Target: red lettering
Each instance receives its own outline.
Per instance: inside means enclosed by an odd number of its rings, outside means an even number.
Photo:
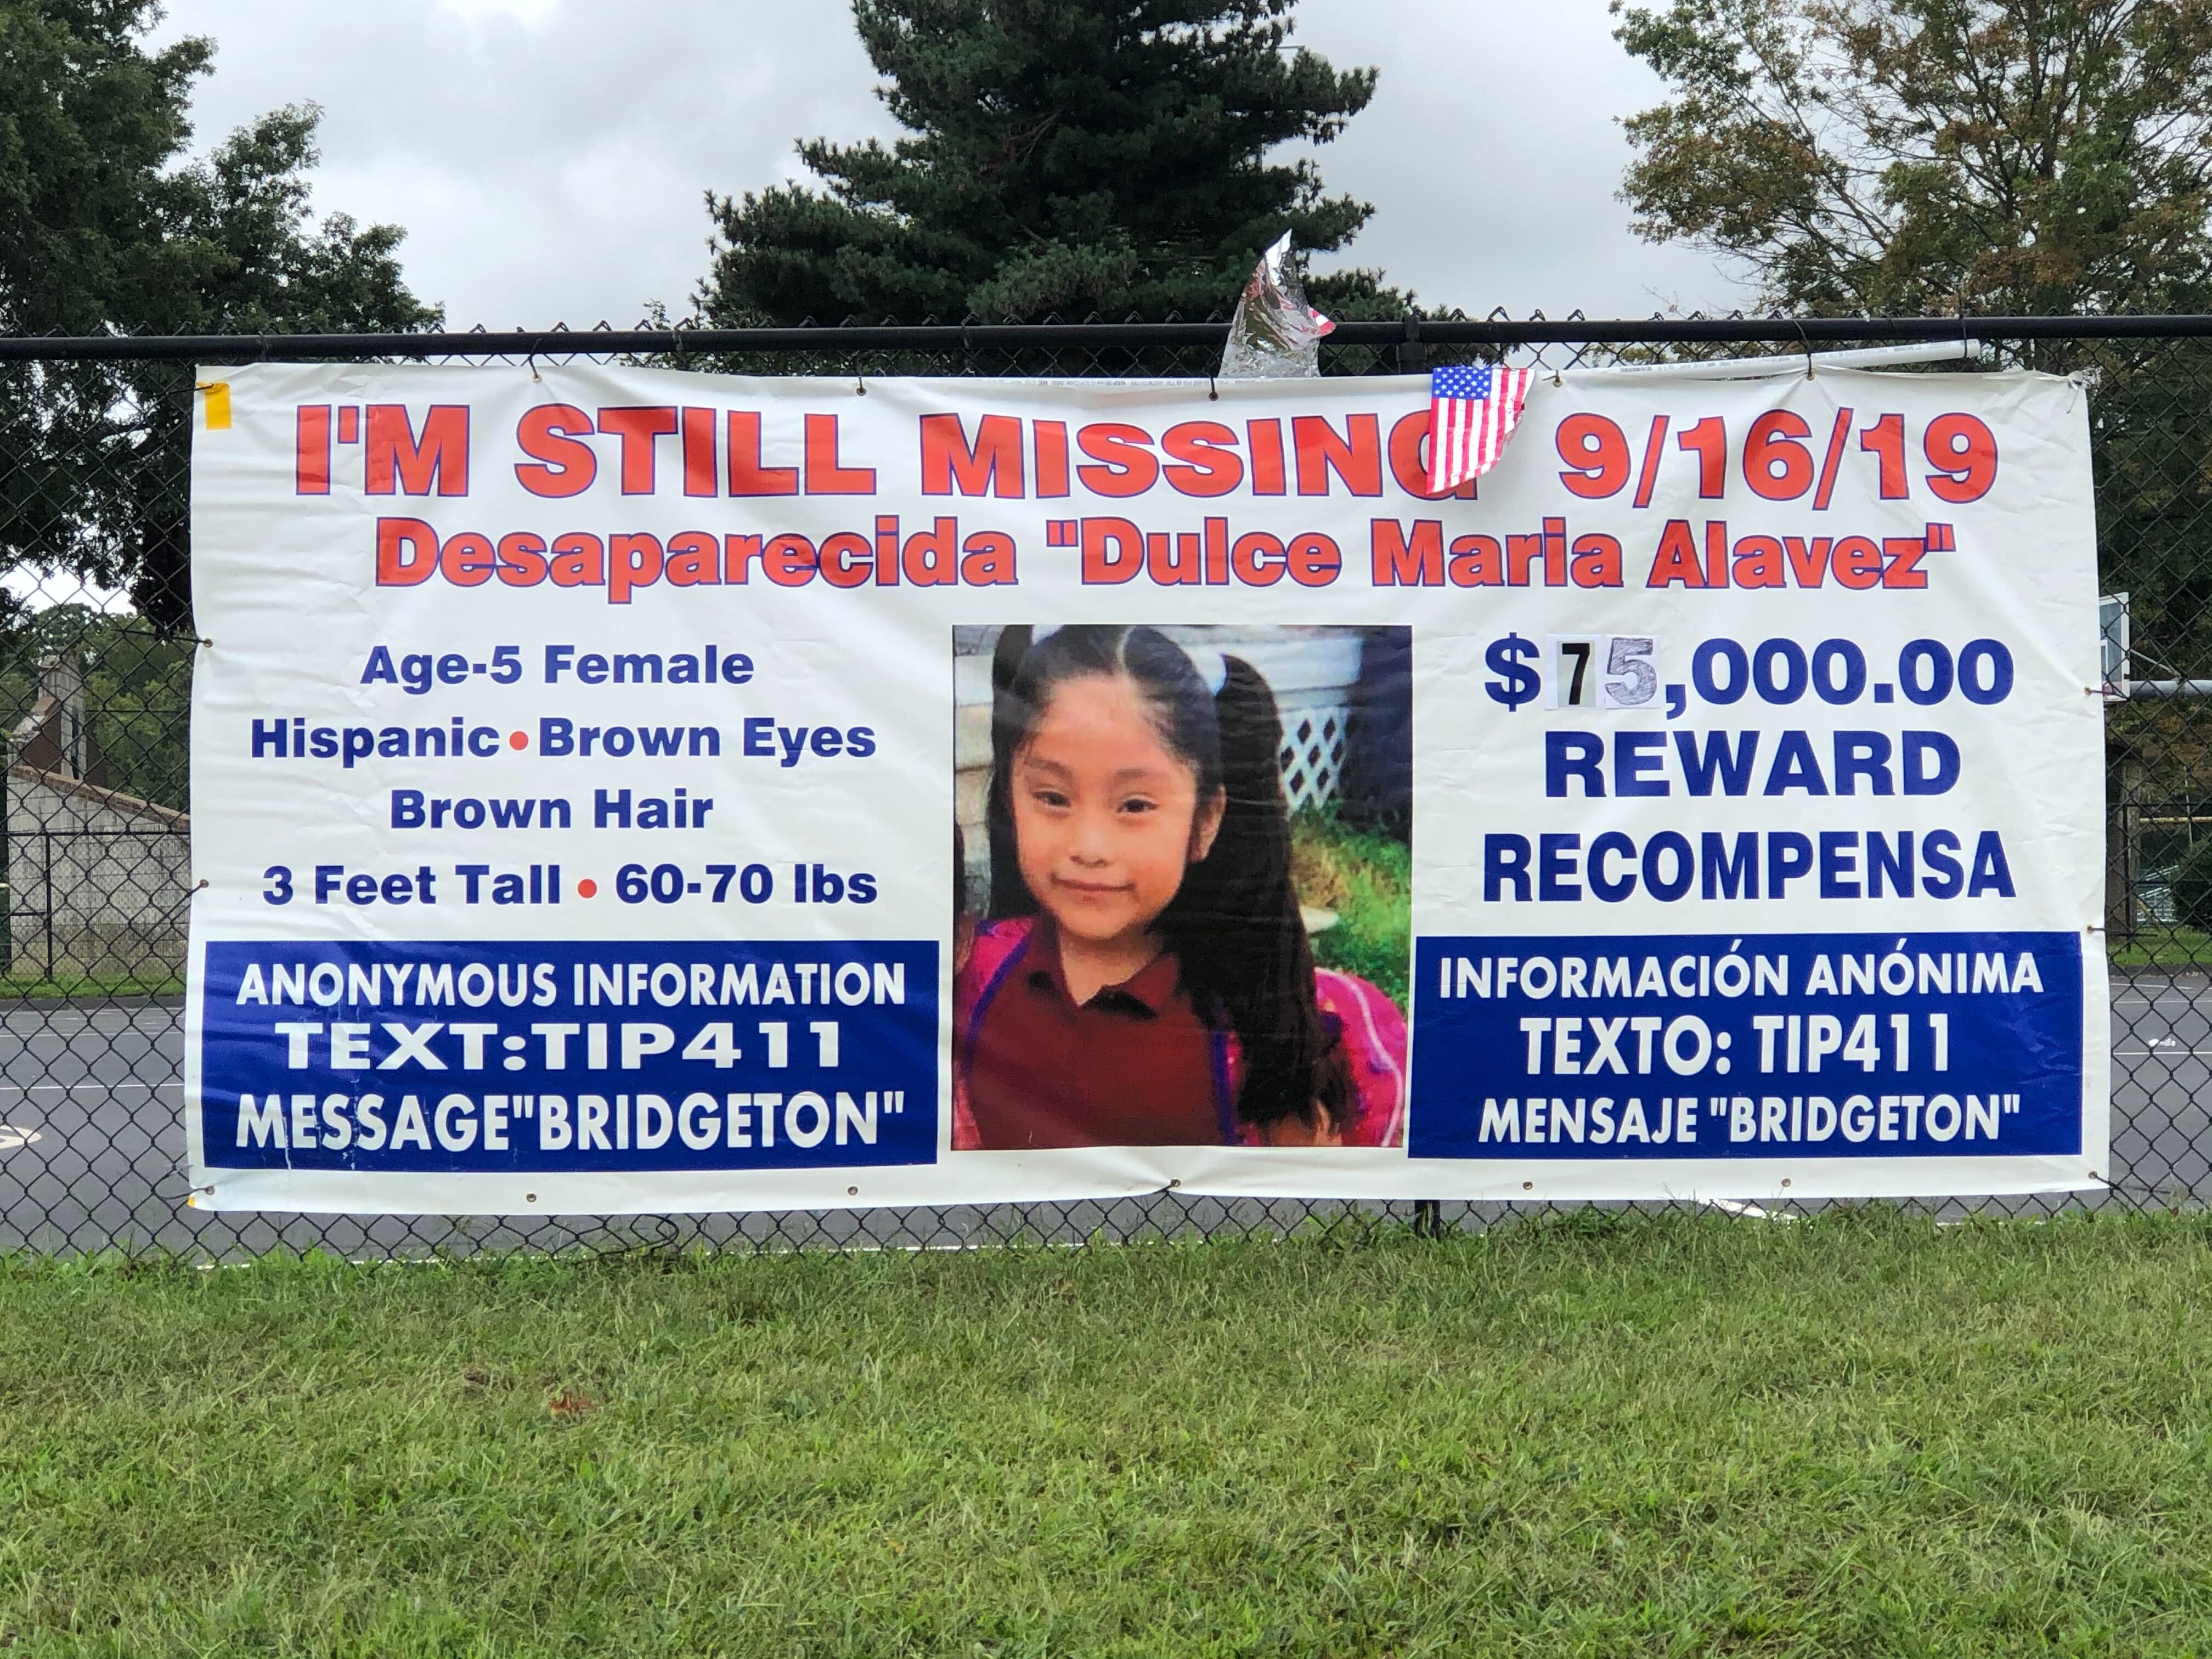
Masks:
[[[448,538],[440,550],[439,568],[447,581],[455,586],[473,587],[489,582],[498,563],[497,553],[489,538],[477,532],[463,532]]]
[[[659,580],[665,560],[663,546],[656,536],[642,532],[617,534],[612,538],[609,546],[609,603],[629,605],[634,588],[652,585]]]
[[[1162,435],[1161,449],[1176,464],[1164,466],[1162,476],[1171,489],[1188,496],[1212,498],[1229,494],[1242,483],[1244,470],[1242,459],[1236,452],[1237,439],[1233,428],[1214,421],[1182,422],[1169,428]]]
[[[1690,525],[1684,520],[1669,520],[1665,526],[1646,582],[1647,587],[1662,587],[1679,583],[1687,587],[1705,587],[1705,573]]]
[[[921,489],[925,495],[994,495],[1002,498],[1019,498],[1025,494],[1021,422],[1016,417],[1000,415],[981,416],[974,444],[968,442],[960,416],[953,414],[923,415],[920,420]]]
[[[732,533],[725,536],[723,580],[728,585],[747,585],[749,569],[752,561],[759,558],[763,552],[763,539],[758,534],[744,535]]]
[[[365,466],[367,494],[462,496],[469,492],[470,408],[465,404],[434,405],[426,411],[422,436],[417,440],[407,409],[402,404],[369,404],[368,410]]]
[[[581,409],[563,403],[535,406],[523,415],[517,429],[517,445],[534,463],[516,465],[514,471],[519,483],[530,493],[544,498],[571,498],[589,488],[596,476],[597,456],[590,446],[580,441],[576,434],[589,434],[595,430],[590,416]]]
[[[1783,544],[1778,538],[1764,535],[1750,535],[1735,541],[1733,550],[1732,580],[1735,586],[1747,588],[1788,586],[1784,567]]]
[[[799,471],[794,467],[766,468],[762,464],[762,417],[757,411],[729,411],[726,440],[728,491],[732,496],[765,496],[797,495],[799,487]]]
[[[1450,545],[1451,556],[1447,571],[1448,580],[1454,586],[1504,586],[1505,574],[1503,547],[1496,537],[1478,534],[1455,538]]]
[[[1698,465],[1698,492],[1701,499],[1718,499],[1723,495],[1728,447],[1724,422],[1718,416],[1704,418],[1677,434],[1677,447],[1684,453],[1696,455]]]
[[[1316,495],[1329,494],[1328,473],[1334,472],[1354,496],[1381,495],[1382,450],[1378,417],[1371,414],[1353,414],[1346,418],[1346,434],[1340,437],[1325,416],[1299,416],[1291,421],[1299,495]]]
[[[894,515],[878,515],[875,520],[874,568],[878,586],[896,586],[900,579],[899,519]]]
[[[1068,433],[1065,422],[1053,421],[1033,422],[1036,492],[1039,498],[1065,497],[1070,494]]]
[[[1147,536],[1147,569],[1152,582],[1160,585],[1200,585],[1202,581],[1200,538],[1192,532],[1152,532]]]
[[[906,539],[899,558],[908,580],[918,586],[956,584],[958,579],[956,566],[957,520],[948,517],[937,518],[931,530],[915,532]]]
[[[804,418],[804,457],[805,492],[810,495],[873,495],[877,484],[874,469],[846,467],[841,464],[838,416],[833,414],[807,414]]]
[[[1928,574],[1918,567],[1927,550],[1927,543],[1920,538],[1886,538],[1881,545],[1888,561],[1884,568],[1881,585],[1884,588],[1925,589],[1928,586]]]
[[[985,531],[972,533],[963,544],[959,580],[969,586],[1017,585],[1017,555],[1013,539],[1003,532]]]
[[[1078,433],[1078,447],[1098,465],[1084,465],[1078,469],[1079,477],[1092,494],[1109,498],[1126,498],[1146,493],[1158,479],[1159,462],[1151,452],[1152,438],[1143,428],[1125,423],[1099,422],[1084,426]]]
[[[682,444],[684,473],[684,492],[687,495],[711,497],[716,494],[715,441],[716,411],[710,408],[686,407],[682,410]]]
[[[499,578],[503,584],[513,586],[528,586],[544,583],[550,571],[544,538],[528,532],[516,532],[502,537],[498,544]]]
[[[1321,532],[1306,532],[1293,538],[1287,549],[1288,567],[1293,580],[1305,586],[1321,586],[1333,583],[1342,568],[1340,549],[1333,538]]]
[[[1945,502],[1965,503],[1982,500],[1995,483],[1998,465],[1998,452],[1993,432],[1979,417],[1964,412],[1939,416],[1929,423],[1923,438],[1923,453],[1932,471],[1925,479],[1930,490]]]
[[[1850,590],[1865,591],[1881,584],[1882,561],[1881,550],[1872,539],[1863,536],[1849,536],[1836,541],[1830,559],[1830,568],[1839,584]]]
[[[1082,520],[1082,581],[1086,584],[1118,584],[1131,580],[1143,566],[1145,553],[1143,537],[1133,522],[1126,519],[1087,517]]]
[[[872,550],[867,537],[857,532],[843,532],[830,534],[821,544],[818,557],[821,574],[827,582],[837,588],[855,588],[869,583],[872,574]]]
[[[435,568],[438,547],[437,533],[427,522],[413,518],[380,518],[377,524],[377,585],[381,586],[416,586],[427,580]]]
[[[303,405],[297,407],[295,428],[295,495],[329,495],[331,453],[331,408],[327,405]]]
[[[1621,545],[1616,538],[1601,532],[1577,537],[1573,544],[1574,556],[1570,573],[1575,585],[1586,587],[1623,586]]]
[[[623,495],[650,495],[655,492],[657,441],[660,436],[673,434],[678,430],[679,413],[674,406],[631,406],[599,409],[598,415],[599,431],[619,436],[621,490]]]
[[[605,585],[605,547],[599,537],[587,532],[569,532],[557,537],[552,544],[551,578],[556,586],[568,587]]]
[[[1256,495],[1281,495],[1286,493],[1285,455],[1282,427],[1279,419],[1270,418],[1247,422],[1248,448],[1251,458],[1252,493]]]
[[[1806,538],[1790,537],[1784,538],[1786,555],[1796,585],[1802,587],[1818,587],[1823,585],[1830,555],[1831,541],[1828,538]]]
[[[1395,519],[1376,519],[1370,522],[1371,583],[1376,586],[1401,585],[1438,586],[1443,583],[1443,547],[1439,520],[1415,520],[1410,537]]]
[[[787,533],[769,540],[762,554],[762,568],[773,584],[787,586],[802,586],[812,580],[817,568],[817,557],[812,544],[805,536]]]
[[[1277,583],[1285,573],[1287,562],[1284,545],[1279,539],[1265,532],[1253,532],[1238,538],[1231,550],[1231,566],[1237,579],[1249,585],[1264,586]]]
[[[1568,469],[1559,473],[1560,481],[1571,493],[1584,500],[1602,500],[1616,494],[1627,485],[1632,462],[1623,431],[1616,422],[1602,415],[1579,413],[1565,416],[1555,432],[1555,448]]]
[[[678,586],[718,584],[719,544],[712,534],[696,531],[680,532],[669,538],[663,576],[669,586]]]
[[[1543,557],[1545,538],[1539,532],[1531,534],[1510,534],[1504,538],[1509,584],[1516,586],[1530,586],[1534,567]]]

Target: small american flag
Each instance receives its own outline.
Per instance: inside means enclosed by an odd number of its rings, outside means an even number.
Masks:
[[[1521,416],[1534,371],[1483,366],[1441,368],[1432,371],[1428,486],[1431,495],[1442,495],[1486,472],[1496,462]]]

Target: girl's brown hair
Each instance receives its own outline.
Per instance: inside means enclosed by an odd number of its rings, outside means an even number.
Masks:
[[[1191,866],[1157,925],[1179,963],[1183,987],[1200,1016],[1234,1032],[1242,1047],[1244,1075],[1236,1109],[1243,1120],[1264,1127],[1294,1116],[1312,1129],[1317,1110],[1330,1129],[1341,1129],[1352,1112],[1353,1091],[1340,1039],[1317,1009],[1311,951],[1291,878],[1289,818],[1279,769],[1281,722],[1268,684],[1246,661],[1231,656],[1219,693],[1211,691],[1188,653],[1149,626],[1073,625],[1035,641],[1026,626],[1003,629],[994,656],[993,771],[988,798],[992,916],[1030,916],[1039,908],[1020,876],[1012,809],[1011,767],[1063,682],[1084,677],[1125,677],[1134,684],[1164,745],[1194,769],[1201,802],[1220,788],[1226,798],[1222,823],[1206,859]]]

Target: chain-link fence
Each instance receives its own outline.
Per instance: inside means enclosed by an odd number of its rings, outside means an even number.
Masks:
[[[1427,1227],[1482,1225],[1528,1212],[1516,1206],[1196,1200],[1174,1195],[1069,1204],[672,1218],[347,1218],[212,1214],[187,1207],[181,1096],[183,979],[190,874],[188,450],[193,367],[250,360],[483,362],[607,358],[753,374],[1206,377],[1218,361],[1225,325],[1217,322],[1142,325],[881,326],[782,330],[0,342],[0,734],[7,741],[0,910],[0,1249],[169,1251],[215,1258],[316,1247],[352,1256],[672,1245],[957,1247],[1000,1242],[1267,1233],[1393,1213]],[[1323,344],[1325,374],[1404,374],[1451,362],[1504,361],[1564,368],[1966,337],[1986,343],[1984,361],[2090,374],[2108,672],[2109,900],[2114,1063],[2111,1189],[2087,1201],[2164,1207],[2212,1194],[2212,317],[2110,319],[1667,319],[1649,323],[1433,320],[1344,325]],[[2061,1200],[1963,1200],[1949,1210],[2057,1208]]]

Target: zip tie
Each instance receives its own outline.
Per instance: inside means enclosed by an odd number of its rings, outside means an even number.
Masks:
[[[856,374],[854,390],[856,396],[866,396],[867,392],[863,376]]]
[[[535,366],[535,353],[532,352],[526,358],[526,367],[529,368],[533,383],[541,383],[541,378]]]
[[[1208,378],[1209,386],[1209,401],[1218,401],[1218,394],[1215,377],[1210,374]]]

